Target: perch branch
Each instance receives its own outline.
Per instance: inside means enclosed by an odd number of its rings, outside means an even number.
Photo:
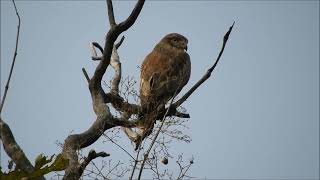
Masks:
[[[190,118],[190,115],[186,113],[183,113],[179,112],[176,110],[174,114],[174,116],[182,118]]]
[[[229,27],[229,29],[225,35],[224,34],[223,44],[219,54],[214,64],[209,68],[204,76],[182,97],[176,102],[173,105],[173,107],[179,107],[183,102],[187,100],[192,93],[204,82],[211,76],[211,74],[215,68],[220,59],[223,52],[226,44],[228,40],[230,34],[235,23],[234,21],[232,25],[232,26]]]
[[[133,104],[127,102],[121,97],[117,95],[115,95],[111,93],[106,93],[104,97],[105,98],[105,102],[111,102],[111,103],[115,109],[121,112],[127,112],[129,114],[137,114],[141,113],[141,107],[139,105]]]
[[[1,114],[4,104],[7,94],[9,87],[10,82],[14,67],[16,59],[18,46],[19,42],[20,28],[21,21],[20,16],[19,14],[14,0],[12,0],[16,14],[16,15],[18,18],[17,34],[16,37],[15,49],[12,63],[9,75],[5,88],[4,94],[1,101],[0,108],[0,114]]]
[[[217,65],[224,51],[225,46],[229,38],[229,36],[232,30],[235,23],[234,21],[232,25],[232,26],[229,27],[229,29],[224,36],[223,41],[222,47],[217,58],[215,62],[207,71],[199,81],[186,93],[177,101],[174,103],[172,105],[169,110],[169,114],[168,112],[167,116],[175,116],[183,118],[188,118],[190,117],[189,114],[186,114],[178,112],[176,108],[178,107],[186,101],[195,90],[211,76],[211,74]],[[158,113],[157,119],[161,119],[167,111],[167,109],[163,111]]]

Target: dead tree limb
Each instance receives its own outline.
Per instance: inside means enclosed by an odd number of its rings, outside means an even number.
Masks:
[[[109,21],[110,27],[114,27],[116,24],[114,13],[113,8],[112,0],[106,0],[107,4],[107,9]]]
[[[86,158],[84,158],[84,161],[80,164],[79,171],[80,174],[83,174],[83,172],[89,163],[94,159],[98,157],[105,157],[110,156],[110,154],[103,152],[96,153],[94,150],[91,150]]]
[[[69,165],[65,171],[64,179],[72,180],[75,179],[79,179],[81,176],[83,174],[79,172],[80,166],[78,160],[78,156],[76,151],[80,149],[88,146],[95,142],[103,133],[106,130],[112,128],[116,126],[129,127],[133,125],[132,121],[128,121],[121,119],[114,118],[110,112],[109,108],[105,102],[105,96],[106,94],[102,88],[101,82],[102,78],[106,71],[110,63],[115,40],[116,40],[121,33],[125,31],[133,25],[141,11],[142,8],[145,1],[143,0],[139,0],[136,4],[129,17],[124,21],[119,24],[112,25],[107,34],[106,40],[101,60],[96,68],[92,78],[90,79],[89,84],[89,88],[91,95],[92,99],[93,109],[97,117],[95,121],[91,127],[86,131],[80,134],[73,134],[67,137],[65,141],[62,153],[65,158],[69,160]],[[108,8],[108,12],[109,18],[112,22],[114,18],[113,8],[111,2],[111,0],[107,0]]]
[[[111,85],[111,93],[117,95],[119,94],[119,84],[121,80],[122,71],[121,70],[121,64],[119,58],[120,58],[117,51],[117,48],[114,46],[112,53],[111,60],[110,59],[110,64],[113,68],[115,71],[113,79]]]
[[[3,121],[1,117],[0,118],[0,137],[2,141],[4,149],[7,154],[15,163],[21,170],[31,173],[34,171],[34,167],[33,166],[26,156],[23,151],[17,143],[9,126]]]

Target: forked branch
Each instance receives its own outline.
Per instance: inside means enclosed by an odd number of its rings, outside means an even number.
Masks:
[[[138,0],[138,1],[135,6],[129,17],[124,21],[119,24],[113,26],[108,32],[106,37],[106,41],[102,58],[94,73],[93,77],[90,83],[90,87],[99,89],[100,86],[101,88],[101,81],[103,76],[106,71],[107,68],[110,63],[110,60],[114,43],[120,34],[128,29],[133,25],[137,18],[140,13],[145,1],[146,0]],[[113,9],[112,11],[108,11],[108,15],[114,16]],[[112,0],[108,0],[107,2],[111,1]],[[108,10],[110,10],[109,7]]]
[[[110,154],[103,152],[96,153],[94,150],[91,150],[86,158],[85,157],[83,161],[80,165],[79,169],[79,173],[82,174],[85,169],[90,162],[94,159],[98,157],[105,157],[110,156]]]
[[[116,49],[114,43],[120,34],[125,31],[133,25],[142,9],[145,0],[138,0],[135,7],[128,18],[124,21],[119,24],[116,24],[114,18],[114,14],[111,0],[107,0],[108,10],[108,14],[111,26],[111,27],[106,36],[106,42],[102,51],[96,43],[96,45],[102,52],[102,56],[97,67],[96,68],[92,78],[89,78],[87,73],[83,68],[83,72],[86,78],[89,82],[89,89],[91,94],[93,107],[95,113],[97,117],[95,121],[91,127],[86,131],[80,134],[73,134],[67,137],[64,144],[62,153],[65,158],[69,160],[69,165],[65,171],[64,179],[79,179],[82,174],[80,166],[78,160],[78,156],[76,151],[80,149],[88,146],[95,142],[98,138],[102,136],[105,131],[116,126],[131,127],[135,125],[135,121],[126,121],[128,120],[114,118],[110,112],[109,108],[106,103],[106,94],[103,89],[101,85],[102,78],[105,73],[107,68],[111,61],[111,57],[113,49]],[[117,78],[114,82],[118,82]],[[121,40],[120,43],[121,44],[123,40]],[[116,91],[118,89],[113,89]]]

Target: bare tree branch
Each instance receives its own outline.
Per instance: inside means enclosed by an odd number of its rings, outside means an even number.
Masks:
[[[94,88],[98,89],[101,85],[101,81],[104,74],[110,62],[111,55],[113,47],[113,45],[115,41],[120,34],[125,31],[133,25],[141,11],[142,8],[145,1],[146,0],[139,0],[128,18],[124,21],[110,29],[106,37],[106,41],[104,49],[102,61],[101,60],[95,71],[92,79],[90,82],[91,85],[88,85],[92,88]]]
[[[191,166],[194,162],[193,163],[193,158],[188,162],[190,163],[184,166],[181,164],[182,160],[182,156],[180,154],[179,157],[177,161],[176,162],[179,166],[180,170],[179,174],[177,178],[177,180],[181,180],[185,177],[190,177],[186,175],[188,174],[187,173]]]
[[[121,64],[119,58],[118,51],[117,53],[117,48],[114,46],[112,53],[110,64],[113,68],[115,71],[115,72],[111,85],[111,93],[118,95],[119,93],[119,85],[121,78],[122,71],[121,70]]]
[[[164,124],[165,120],[165,118],[166,118],[172,104],[177,91],[176,91],[171,99],[169,106],[167,109],[166,113],[164,115],[160,126],[151,143],[148,149],[144,155],[144,158],[142,164],[140,168],[138,179],[140,180],[142,175],[142,173],[145,163],[148,158],[150,152],[158,136],[159,135],[162,128]]]
[[[115,40],[116,40],[121,33],[125,31],[132,26],[140,13],[142,8],[145,1],[143,0],[139,0],[128,18],[123,22],[110,28],[107,34],[102,58],[95,70],[93,77],[89,80],[89,88],[91,95],[92,99],[93,109],[97,116],[96,120],[90,128],[86,131],[80,134],[74,134],[67,137],[64,144],[63,151],[62,151],[65,158],[69,160],[69,165],[65,172],[63,179],[79,179],[83,173],[79,173],[79,167],[78,157],[76,152],[77,150],[88,146],[95,142],[103,133],[106,130],[117,126],[130,127],[135,125],[134,122],[121,119],[114,118],[110,112],[109,107],[105,104],[106,99],[106,95],[102,88],[101,84],[102,78],[106,71],[106,70],[110,63]],[[113,10],[112,5],[110,0],[107,1],[108,7],[108,11],[109,19],[111,19],[111,24],[115,23],[114,21]]]
[[[127,102],[121,97],[117,95],[115,95],[111,93],[108,93],[104,95],[105,102],[108,103],[112,103],[113,107],[117,110],[121,112],[127,112],[129,114],[137,114],[141,113],[141,107],[139,105],[133,104]]]
[[[82,68],[82,71],[87,81],[90,82],[90,79],[88,74],[85,69],[86,68]]]
[[[23,151],[20,147],[15,140],[15,139],[9,126],[3,121],[1,117],[0,118],[0,136],[3,143],[4,150],[5,150],[8,155],[15,163],[18,167],[27,172],[30,173],[34,171],[34,168],[31,163],[26,156]]]
[[[122,36],[119,42],[115,44],[116,49],[118,49],[121,45],[123,42],[125,38],[125,36]]]
[[[135,170],[138,162],[139,162],[139,156],[141,149],[142,148],[138,147],[138,152],[137,152],[134,164],[131,174],[130,178],[128,179],[131,180],[132,180],[132,179],[134,175]]]
[[[97,47],[103,55],[103,49],[100,44],[96,42],[92,42],[91,45],[92,43],[92,47]],[[96,57],[97,55],[96,51],[95,53],[94,51],[95,55]]]
[[[99,49],[102,55],[103,53],[103,49],[100,45],[99,43],[95,42],[91,42],[90,44],[90,48],[92,56],[91,59],[95,61],[99,61],[103,58],[100,56],[98,56],[96,51],[95,47]]]
[[[125,149],[120,145],[117,143],[111,138],[105,134],[103,135],[109,139],[107,140],[109,140],[114,144],[120,148],[122,150],[134,160],[134,157]]]
[[[14,0],[12,0],[16,14],[18,18],[18,23],[17,30],[16,41],[14,54],[12,63],[9,75],[5,88],[4,94],[1,101],[0,108],[0,114],[1,114],[4,104],[7,94],[9,87],[10,82],[13,71],[14,66],[15,64],[17,53],[18,46],[19,42],[20,28],[21,21],[20,16],[19,14]]]
[[[111,93],[106,93],[108,94],[104,94],[104,102],[106,103],[110,103],[120,112],[125,112],[129,114],[137,114],[141,113],[141,108],[139,105],[131,104],[127,102],[121,97],[117,94]],[[89,84],[90,80],[89,75],[85,69],[86,68],[82,68],[83,73],[85,77]]]
[[[113,27],[116,25],[114,14],[112,0],[106,0],[107,2],[108,15],[109,19],[110,26]]]
[[[35,170],[33,165],[31,163],[26,156],[23,151],[17,143],[9,126],[3,121],[1,117],[0,118],[0,138],[2,141],[4,149],[8,156],[13,160],[17,167],[22,170],[28,173],[32,173]],[[36,179],[39,179],[44,180],[44,177],[40,177]]]
[[[103,49],[99,43],[95,42],[91,42],[90,44],[90,48],[92,56],[92,58],[91,56],[92,60],[96,61],[100,61],[102,58],[102,56],[98,56],[96,51],[95,48],[95,47],[99,49],[102,55],[103,53]],[[115,44],[116,49],[118,49],[121,45],[123,42],[125,38],[123,35],[121,39],[118,43]]]
[[[94,150],[91,150],[88,155],[80,165],[79,168],[79,173],[82,174],[83,174],[83,172],[89,163],[94,159],[98,157],[105,157],[110,156],[110,154],[103,152],[96,153]]]
[[[230,34],[235,23],[234,21],[232,25],[232,26],[229,27],[229,29],[225,35],[224,34],[223,44],[219,54],[214,64],[208,69],[206,73],[191,89],[182,97],[176,102],[173,105],[173,107],[179,107],[183,102],[187,100],[190,95],[204,82],[211,76],[211,74],[215,68],[220,59],[223,52],[226,44],[228,40]]]

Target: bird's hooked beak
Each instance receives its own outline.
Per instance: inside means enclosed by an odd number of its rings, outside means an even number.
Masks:
[[[188,47],[189,46],[185,45],[184,49],[187,51]]]

